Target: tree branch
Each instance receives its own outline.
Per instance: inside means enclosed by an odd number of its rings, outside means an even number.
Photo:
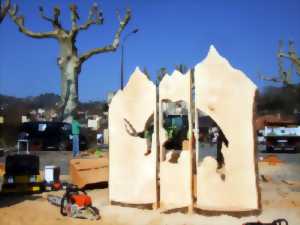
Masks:
[[[267,81],[269,81],[277,83],[281,83],[285,85],[291,85],[291,84],[287,76],[288,75],[287,73],[285,78],[282,74],[280,77],[276,77],[266,76],[259,74],[260,79]]]
[[[24,17],[22,16],[17,16],[18,8],[16,4],[12,9],[9,10],[9,13],[12,19],[18,27],[20,31],[21,32],[30,37],[35,38],[57,38],[57,32],[53,31],[49,32],[33,32],[24,27]]]
[[[75,4],[71,4],[69,8],[71,12],[72,29],[72,31],[73,31],[77,29],[77,20],[81,19],[80,18],[77,10],[77,6]]]
[[[277,82],[278,83],[282,83],[282,79],[275,77],[260,75],[259,74],[260,79],[267,81]]]
[[[294,62],[298,63],[299,65],[300,60],[297,56],[296,53],[291,53],[289,52],[288,54],[281,52],[278,54],[278,57],[283,57],[289,59]]]
[[[41,18],[52,23],[54,23],[54,20],[49,17],[45,16],[44,12],[44,8],[41,6],[39,6],[39,10]]]
[[[97,22],[93,20],[87,20],[86,23],[83,24],[78,27],[77,31],[80,30],[86,30],[92,25],[97,24]]]
[[[289,58],[290,60],[290,56],[288,54],[281,52],[278,53],[278,57],[280,57]]]
[[[60,12],[60,8],[58,6],[54,7],[53,12],[53,18],[51,18],[45,15],[44,13],[44,9],[41,5],[39,8],[39,11],[42,18],[43,19],[47,21],[51,22],[52,26],[53,24],[54,29],[62,29],[61,26],[61,24],[59,20]]]
[[[300,58],[294,58],[296,59],[291,59],[294,66],[295,66],[297,74],[300,75]]]
[[[293,41],[289,41],[289,51],[288,53],[290,57],[290,61],[291,60],[293,65],[295,66],[297,74],[299,74],[300,76],[300,58],[298,58],[294,44],[294,42]]]
[[[120,22],[119,27],[115,34],[112,44],[108,45],[104,47],[98,48],[93,49],[80,56],[80,62],[82,63],[94,55],[107,52],[116,51],[116,50],[118,47],[120,42],[120,38],[121,34],[130,20],[131,18],[131,11],[128,9],[127,8],[126,14],[123,20],[121,21]]]
[[[294,65],[296,69],[296,72],[299,76],[300,74],[300,58],[298,58],[295,48],[294,43],[293,41],[289,41],[289,49],[288,54],[284,53],[285,52],[280,52],[278,53],[278,57],[285,58],[289,59],[293,65]]]
[[[102,12],[99,8],[97,3],[94,3],[89,11],[89,13],[87,21],[83,24],[77,27],[77,26],[72,28],[73,33],[75,33],[79,31],[80,30],[86,30],[92,25],[102,25],[104,21],[103,14]]]
[[[54,25],[55,25],[60,28],[61,28],[61,24],[59,20],[60,14],[61,14],[61,10],[60,10],[59,6],[55,6],[57,7],[54,7],[53,11]]]
[[[1,23],[9,10],[10,6],[10,0],[6,0],[5,4],[3,6],[1,0],[0,1],[0,23]]]

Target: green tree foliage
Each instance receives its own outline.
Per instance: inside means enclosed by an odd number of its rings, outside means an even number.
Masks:
[[[266,87],[260,95],[258,96],[257,101],[257,108],[258,114],[271,114],[275,113],[288,114],[292,114],[297,111],[298,112],[300,112],[300,101],[299,103],[300,95],[300,85],[295,85],[291,86],[275,87],[270,86]]]

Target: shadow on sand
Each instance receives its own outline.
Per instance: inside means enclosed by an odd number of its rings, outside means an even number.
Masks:
[[[0,208],[7,207],[20,203],[24,201],[34,201],[40,199],[42,199],[43,198],[39,195],[21,194],[1,194],[0,197]]]
[[[294,151],[290,150],[292,151],[284,150],[275,150],[271,151],[261,150],[260,153],[269,154],[278,154],[276,153],[283,154],[295,154],[300,153],[299,149],[298,151]]]

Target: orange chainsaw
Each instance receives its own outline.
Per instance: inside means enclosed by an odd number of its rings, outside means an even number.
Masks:
[[[92,202],[91,197],[87,195],[87,193],[83,190],[74,185],[68,185],[66,189],[66,193],[62,197],[53,195],[48,195],[47,200],[52,204],[60,207],[60,213],[64,216],[69,216],[69,217],[85,219],[96,220],[100,219],[100,215],[98,209],[92,206]]]

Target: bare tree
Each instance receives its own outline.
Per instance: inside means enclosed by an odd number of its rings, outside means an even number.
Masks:
[[[2,22],[6,15],[10,7],[10,0],[6,0],[6,1],[2,6],[2,4],[1,0],[0,1],[0,23]]]
[[[267,81],[271,81],[274,82],[281,83],[286,86],[290,86],[293,84],[291,80],[293,69],[294,66],[296,68],[296,72],[300,77],[300,58],[298,58],[294,45],[294,42],[290,41],[289,42],[289,50],[286,54],[283,50],[283,41],[279,41],[279,49],[277,54],[278,68],[279,69],[277,78],[275,77],[260,75],[260,78]],[[291,66],[288,71],[284,69],[284,58],[289,59],[291,63]]]
[[[121,33],[125,28],[131,18],[131,12],[128,8],[125,15],[122,19],[119,14],[117,16],[119,20],[119,26],[115,34],[111,44],[101,47],[93,49],[82,54],[78,53],[76,45],[76,39],[79,32],[86,30],[93,25],[102,25],[104,21],[102,12],[97,3],[94,3],[90,9],[87,20],[86,22],[80,25],[77,22],[79,18],[77,7],[74,3],[70,5],[71,27],[69,30],[62,27],[61,21],[60,19],[61,11],[59,7],[54,7],[52,16],[47,16],[44,11],[44,9],[41,5],[39,8],[41,18],[52,24],[53,30],[48,32],[34,32],[25,27],[24,17],[18,14],[18,9],[17,5],[11,8],[9,12],[10,16],[18,27],[19,31],[32,38],[42,39],[45,38],[52,38],[58,41],[60,48],[60,54],[57,60],[58,65],[61,71],[61,95],[60,110],[62,113],[62,120],[66,121],[70,121],[75,110],[78,104],[78,77],[80,73],[82,64],[93,56],[102,53],[112,52],[116,51],[119,45]]]
[[[143,67],[142,72],[146,75],[149,80],[151,80],[150,76],[150,72],[149,74],[147,67],[145,65],[144,68]]]
[[[158,70],[157,75],[157,84],[159,84],[165,75],[168,73],[167,68],[163,67],[162,67]]]
[[[188,67],[184,64],[176,64],[175,67],[175,69],[183,74],[187,73],[188,69]]]
[[[281,51],[278,53],[278,57],[282,58],[286,58],[289,59],[295,68],[296,69],[296,73],[300,76],[300,59],[297,55],[295,48],[294,42],[293,41],[289,41],[289,49],[288,53],[285,53]]]

